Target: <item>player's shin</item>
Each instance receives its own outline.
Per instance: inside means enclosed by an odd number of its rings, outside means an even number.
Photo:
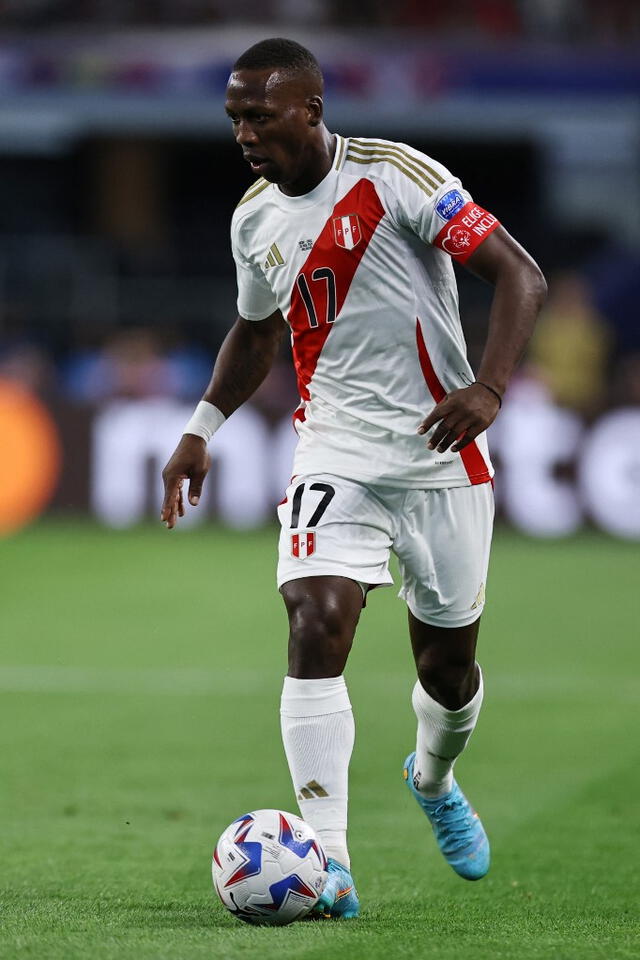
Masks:
[[[316,831],[327,855],[347,867],[350,863],[346,840],[348,793],[348,769],[355,738],[353,714],[344,678],[340,677],[310,680],[285,677],[281,702],[281,728],[285,751],[301,815]]]
[[[418,722],[416,757],[414,767],[414,786],[427,797],[443,796],[453,788],[453,763],[463,751],[475,727],[483,700],[483,684],[482,673],[478,665],[479,687],[473,698],[459,710],[449,710],[430,697],[418,681],[413,689],[412,701]]]

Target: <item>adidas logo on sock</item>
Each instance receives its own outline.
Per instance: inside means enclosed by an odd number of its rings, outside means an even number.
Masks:
[[[302,787],[297,798],[299,800],[306,799],[323,798],[329,796],[328,792],[315,780],[312,780]]]

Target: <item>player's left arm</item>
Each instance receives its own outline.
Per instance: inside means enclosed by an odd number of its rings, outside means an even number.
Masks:
[[[418,433],[424,434],[437,424],[427,446],[442,453],[450,447],[454,451],[461,450],[489,426],[497,416],[505,390],[533,331],[537,316],[546,297],[547,285],[541,270],[532,258],[510,235],[503,227],[497,226],[463,263],[472,272],[495,287],[490,314],[488,334],[476,382],[468,387],[453,391],[437,404],[418,428]]]

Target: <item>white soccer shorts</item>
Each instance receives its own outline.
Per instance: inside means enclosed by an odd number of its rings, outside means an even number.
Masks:
[[[402,583],[400,594],[415,617],[425,623],[449,628],[469,625],[481,615],[484,605],[494,512],[493,490],[490,483],[452,488],[419,490],[373,486],[326,474],[293,479],[278,513],[281,526],[277,580],[279,588],[290,580],[312,576],[336,575],[374,586],[394,584],[389,569],[390,552],[394,552],[399,561]]]

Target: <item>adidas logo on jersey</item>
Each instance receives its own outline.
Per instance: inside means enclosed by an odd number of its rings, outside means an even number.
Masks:
[[[276,243],[274,242],[270,247],[264,266],[265,271],[272,267],[282,265],[285,263]]]
[[[298,800],[305,799],[310,799],[328,797],[328,793],[316,780],[312,780],[302,787],[297,798]]]

